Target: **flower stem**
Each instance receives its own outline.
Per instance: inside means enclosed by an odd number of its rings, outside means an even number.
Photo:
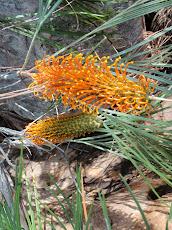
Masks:
[[[156,97],[152,95],[152,96],[147,97],[152,100],[156,100],[167,101],[172,101],[172,99],[164,98],[160,97]]]

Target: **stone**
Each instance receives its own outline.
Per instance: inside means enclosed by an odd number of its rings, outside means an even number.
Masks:
[[[27,37],[9,29],[8,27],[3,26],[3,17],[9,17],[19,15],[23,15],[38,12],[38,2],[31,0],[26,1],[18,0],[12,0],[8,1],[2,0],[0,7],[0,18],[2,18],[0,47],[1,51],[1,59],[0,66],[4,67],[15,66],[22,66],[24,62],[25,58],[31,42],[31,38]],[[138,18],[121,24],[116,28],[118,29],[111,28],[106,31],[111,33],[110,38],[106,39],[101,48],[98,48],[97,51],[100,57],[105,55],[107,56],[112,55],[116,53],[114,47],[119,51],[124,48],[127,48],[143,39],[143,29],[145,28],[143,16]],[[36,60],[41,60],[47,54],[51,55],[57,51],[57,48],[44,44],[37,40],[36,40],[27,66],[33,66]],[[109,3],[100,3],[96,6],[102,11],[111,9],[114,16],[116,11],[123,10],[135,2],[133,1],[130,2],[116,3],[117,2]],[[59,43],[63,46],[70,44],[73,40],[68,38],[55,35],[48,35],[46,32],[41,34]],[[89,42],[96,44],[101,40],[93,38],[87,43],[80,43],[73,48],[77,50],[87,50],[90,52],[90,48],[93,49]],[[81,24],[77,30],[81,32],[89,32],[97,27],[101,25],[101,23],[92,24],[84,25]],[[71,25],[71,20],[69,17],[69,23],[67,27],[73,27],[73,20]],[[25,20],[30,19],[29,15]],[[76,27],[71,31],[76,31]],[[56,19],[52,19],[55,21]],[[64,29],[62,26],[62,30]],[[87,55],[87,51],[85,52]]]
[[[1,86],[0,89],[0,116],[3,117],[11,123],[10,120],[15,120],[16,124],[17,124],[16,128],[18,129],[22,129],[23,125],[20,128],[20,121],[22,124],[22,120],[26,123],[30,121],[32,121],[40,117],[41,116],[45,117],[46,116],[52,116],[56,113],[55,109],[54,109],[48,113],[44,116],[43,116],[47,109],[51,106],[52,102],[41,99],[37,97],[32,93],[28,94],[28,91],[27,86],[31,83],[31,79],[26,79],[24,80],[20,79],[15,70],[14,72],[10,72],[1,74],[0,77]],[[61,103],[58,107],[59,114],[67,110]],[[19,90],[23,91],[23,94],[20,95],[20,94]],[[13,91],[13,95],[14,96],[10,97],[12,93]]]
[[[33,93],[29,95],[27,93],[27,88],[23,81],[18,77],[16,73],[12,73],[8,74],[1,74],[0,76],[1,86],[0,90],[1,94],[1,100],[0,102],[1,112],[4,112],[9,111],[14,112],[24,118],[27,119],[33,120],[42,115],[44,110],[50,106],[50,102],[46,102],[45,100],[42,100],[34,96]],[[18,95],[17,90],[21,89],[25,90],[25,94],[17,96]],[[7,98],[10,97],[10,92],[16,92],[13,98]],[[5,93],[9,94],[9,96],[8,94],[6,99],[5,97]]]
[[[25,1],[19,0],[13,0],[7,1],[3,0],[1,1],[0,10],[0,18],[2,18],[1,29],[2,29],[1,34],[0,44],[1,54],[1,59],[0,66],[6,67],[7,66],[22,66],[24,62],[27,52],[31,42],[31,38],[25,37],[25,36],[11,30],[4,26],[3,25],[3,18],[6,17],[10,17],[18,15],[23,15],[38,12],[38,4],[37,0],[36,2],[32,0]],[[45,54],[45,52],[41,47],[41,43],[36,41],[34,45],[28,65],[33,65],[36,59],[42,59]],[[8,55],[10,57],[10,61],[8,57]],[[26,20],[27,16],[25,19]]]

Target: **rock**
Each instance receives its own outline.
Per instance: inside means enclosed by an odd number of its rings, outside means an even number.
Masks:
[[[101,57],[105,55],[107,56],[112,55],[117,52],[113,49],[113,45],[118,51],[125,47],[127,48],[143,39],[142,33],[144,28],[144,17],[139,17],[139,18],[120,24],[117,29],[111,28],[104,31],[111,33],[110,37],[103,43],[101,48],[98,48],[97,52]],[[31,42],[31,38],[27,37],[9,29],[8,27],[3,26],[3,20],[2,18],[0,47],[1,51],[1,59],[0,66],[6,67],[7,66],[22,66],[24,62],[27,52]],[[0,7],[0,18],[19,15],[23,15],[38,12],[38,2],[31,0],[26,1],[18,0],[12,0],[8,1],[2,0]],[[37,40],[36,40],[27,66],[34,65],[35,61],[43,59],[44,56],[48,54],[51,55],[57,51],[57,48],[44,44]],[[129,2],[117,3],[116,2],[110,3],[104,3],[103,7],[101,2],[95,6],[104,11],[110,9],[112,10],[112,15],[115,15],[116,11],[122,10],[130,6],[134,1]],[[73,40],[63,37],[56,35],[47,35],[47,33],[41,33],[51,39],[59,43],[63,46],[70,44]],[[88,24],[79,26],[78,32],[89,32],[97,27],[101,25],[101,23],[97,23]],[[73,48],[77,50],[89,49],[88,53],[92,47],[89,43],[81,43]],[[65,27],[71,28],[72,27],[71,31],[76,31],[76,28],[71,24],[71,20],[69,17],[68,23]],[[94,39],[88,40],[92,43],[97,44],[103,36],[99,39]],[[59,26],[60,29],[64,30],[63,26]],[[25,17],[25,21],[26,20],[32,16]]]
[[[5,0],[1,0],[1,9],[3,9],[3,11],[0,11],[0,18],[14,16],[19,14],[20,15],[25,12],[25,14],[33,13],[38,11],[38,2],[33,1],[35,0],[30,0],[25,2],[20,0],[11,0],[7,1]]]
[[[27,79],[23,80],[19,78],[15,70],[14,72],[8,73],[4,73],[0,75],[0,80],[1,84],[0,91],[1,92],[0,97],[0,116],[2,117],[12,125],[11,123],[16,124],[13,128],[22,129],[24,123],[26,124],[25,125],[29,122],[34,120],[43,115],[50,106],[51,106],[52,102],[44,100],[34,96],[33,93],[28,94],[27,86],[31,83],[30,79]],[[66,109],[61,103],[58,108],[59,108],[59,113],[66,111]],[[54,110],[49,112],[46,116],[52,116],[56,113],[55,108]],[[21,93],[17,91],[19,90],[23,90],[23,94],[19,94]],[[13,94],[14,95],[10,98],[11,94]]]
[[[144,16],[143,16],[118,24],[117,27],[117,31],[112,33],[112,43],[115,48],[119,51],[130,47],[135,45],[143,40],[143,32],[145,29],[145,21]],[[135,0],[132,0],[132,1],[116,3],[115,1],[112,3],[107,3],[107,5],[115,11],[119,10],[120,11],[124,10],[131,6],[131,5],[135,3]],[[112,55],[117,52],[111,50],[109,55]],[[112,31],[112,29],[107,29],[110,30]],[[108,47],[110,44],[106,46]],[[109,51],[104,51],[107,52]]]
[[[51,103],[46,101],[42,99],[42,100],[34,96],[33,93],[29,95],[27,93],[27,88],[23,81],[18,77],[16,73],[10,73],[8,74],[2,74],[0,75],[1,87],[1,96],[0,105],[1,111],[0,113],[13,112],[18,115],[22,118],[29,120],[33,120],[37,118],[42,115],[47,108],[51,105]],[[25,89],[25,94],[21,95],[21,96],[17,96],[17,91],[18,90]],[[15,92],[16,91],[15,95],[13,93],[13,95],[17,97],[8,98],[9,97],[11,92]],[[6,99],[5,97],[5,93],[8,93],[7,97]],[[20,91],[19,94],[20,95]]]
[[[31,38],[25,37],[25,36],[6,28],[5,25],[3,28],[3,22],[2,20],[1,29],[2,29],[1,34],[0,46],[1,52],[1,59],[0,66],[22,66],[24,62],[27,52],[31,42]],[[1,1],[0,10],[0,18],[9,17],[20,15],[28,14],[38,12],[38,2],[33,0],[24,1],[20,0],[13,0],[7,1],[3,0]],[[45,52],[41,47],[41,43],[36,41],[34,45],[28,65],[33,65],[35,60],[44,58],[42,57],[46,54]],[[9,56],[11,60],[9,60],[8,56]],[[28,17],[25,17],[25,21],[26,19]]]

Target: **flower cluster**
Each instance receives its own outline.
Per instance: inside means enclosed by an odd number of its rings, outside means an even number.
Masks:
[[[107,61],[109,57],[104,57],[99,60],[98,56],[93,57],[92,55],[88,56],[83,64],[84,58],[81,53],[73,57],[70,55],[66,57],[61,56],[56,58],[55,57],[49,58],[48,63],[45,60],[36,62],[36,68],[38,72],[32,76],[35,81],[29,86],[32,87],[35,85],[40,87],[40,91],[35,94],[41,98],[40,92],[42,93],[43,97],[52,100],[54,95],[56,99],[61,95],[64,106],[68,105],[74,109],[80,109],[84,112],[98,112],[99,107],[106,108],[110,107],[124,113],[132,110],[135,115],[139,115],[144,108],[149,113],[151,109],[148,100],[149,92],[155,88],[155,82],[151,79],[147,81],[143,75],[139,75],[139,83],[126,79],[127,65],[133,62],[128,63],[123,71],[122,69],[123,63],[118,67],[117,65],[120,58],[116,59],[114,64],[108,66]],[[113,66],[116,74],[112,76],[111,70]],[[154,85],[153,89],[148,85],[151,81]],[[44,87],[42,91],[42,86]]]
[[[85,133],[89,133],[93,132],[97,127],[98,130],[102,124],[101,120],[97,115],[79,112],[78,113],[72,114],[66,115],[68,114],[64,114],[57,116],[59,117],[55,116],[52,118],[47,117],[43,120],[37,121],[37,123],[33,123],[29,124],[26,128],[26,133],[25,131],[26,138],[30,138],[35,144],[40,145],[46,144],[46,143],[45,139],[53,143],[53,144],[62,142],[68,140],[66,139],[71,139],[79,137],[85,135]]]
[[[107,61],[109,57],[104,57],[100,59],[98,56],[93,57],[92,55],[88,56],[85,60],[81,53],[73,57],[70,55],[66,57],[61,56],[56,58],[55,57],[49,58],[47,62],[45,60],[46,56],[42,61],[36,61],[36,68],[38,72],[32,75],[32,76],[35,81],[29,86],[38,89],[35,94],[39,97],[52,100],[55,96],[56,100],[60,94],[62,101],[65,106],[68,105],[74,109],[81,109],[82,111],[74,114],[54,116],[53,118],[46,117],[46,119],[29,124],[26,128],[26,137],[31,139],[36,144],[41,145],[46,144],[46,139],[54,144],[62,142],[94,131],[94,130],[102,125],[102,121],[99,117],[95,115],[100,107],[105,108],[110,107],[124,113],[131,111],[136,115],[139,115],[144,108],[148,113],[151,110],[148,101],[149,92],[155,88],[155,84],[155,82],[151,79],[147,81],[143,75],[139,75],[139,84],[127,79],[126,74],[128,65],[133,62],[128,62],[123,71],[123,62],[118,68],[118,62],[120,58],[116,59],[114,64],[108,66]],[[115,69],[115,75],[112,75],[111,70]],[[152,89],[149,85],[151,81],[154,86]]]

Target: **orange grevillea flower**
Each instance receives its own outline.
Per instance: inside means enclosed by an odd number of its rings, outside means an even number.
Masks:
[[[84,57],[80,54],[73,57],[70,55],[64,58],[63,56],[55,58],[56,57],[49,58],[48,63],[45,60],[36,62],[36,68],[38,72],[32,76],[35,81],[29,87],[36,85],[41,87],[44,86],[43,91],[41,88],[41,93],[43,94],[43,98],[53,99],[54,94],[56,99],[61,94],[63,105],[68,105],[74,109],[80,109],[84,112],[98,112],[99,107],[107,108],[107,106],[120,111],[124,113],[132,110],[134,114],[139,115],[144,108],[149,113],[151,109],[148,100],[149,91],[155,88],[155,82],[151,79],[147,81],[143,75],[139,75],[139,83],[126,79],[127,66],[133,62],[127,64],[124,71],[122,70],[123,62],[118,69],[117,63],[120,58],[116,59],[114,64],[107,66],[107,61],[109,57],[104,57],[99,60],[98,56],[93,57],[92,55],[88,56],[83,64]],[[114,77],[110,71],[113,66],[116,73]],[[154,84],[154,88],[151,89],[149,85],[150,81]],[[40,91],[36,95],[40,97]]]
[[[58,116],[55,116],[52,118],[47,117],[43,120],[37,121],[36,123],[32,123],[27,126],[25,134],[27,138],[31,139],[35,144],[40,145],[46,144],[46,143],[45,139],[53,143],[53,144],[62,142],[67,140],[68,139],[73,139],[74,137],[78,137],[83,136],[87,133],[89,133],[94,132],[95,128],[99,128],[102,124],[102,120],[97,116],[93,114],[79,112],[75,114],[63,114]]]

